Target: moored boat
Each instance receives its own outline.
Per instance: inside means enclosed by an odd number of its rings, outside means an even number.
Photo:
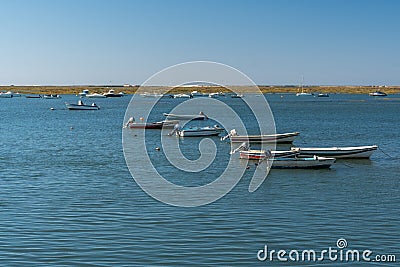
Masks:
[[[320,93],[316,96],[321,97],[329,97],[329,94],[327,93]]]
[[[387,96],[387,94],[381,91],[377,91],[369,93],[370,96]]]
[[[167,117],[167,120],[205,120],[209,118],[202,112],[201,112],[197,115],[180,115],[168,113],[163,113],[163,115]]]
[[[87,94],[86,97],[89,98],[106,98],[106,96],[98,93],[93,93],[91,94]]]
[[[67,108],[70,110],[97,110],[101,108],[94,103],[93,103],[90,105],[84,104],[82,100],[80,100],[79,99],[78,104],[75,104],[65,103]]]
[[[46,99],[57,99],[61,98],[61,96],[57,94],[47,94],[43,95],[43,98]]]
[[[183,137],[192,137],[211,136],[216,136],[220,134],[223,130],[224,129],[217,125],[213,126],[199,127],[191,127],[180,129],[174,129],[174,130],[178,136]]]
[[[235,129],[232,129],[229,134],[223,138],[221,139],[224,140],[229,138],[231,142],[241,142],[260,143],[292,143],[296,137],[297,136],[299,135],[299,132],[295,132],[279,134],[261,135],[239,135],[237,134]]]
[[[168,128],[172,128],[179,123],[179,121],[167,120],[156,122],[146,123],[148,122],[135,122],[135,120],[132,116],[125,125],[124,127],[126,128],[137,129],[157,129]]]
[[[83,90],[81,90],[83,91],[78,94],[80,97],[85,97],[89,94],[89,90],[85,89]]]
[[[335,163],[336,159],[335,158],[321,157],[317,156],[313,156],[313,157],[281,157],[270,159],[267,160],[272,162],[271,168],[297,169],[311,169],[330,168],[333,163]]]
[[[300,147],[292,148],[292,150],[297,149],[300,153],[300,155],[308,156],[309,155],[314,155],[326,157],[343,158],[369,158],[378,147],[376,144],[371,146],[367,146],[347,147],[342,147],[308,148],[304,148]]]
[[[180,93],[182,94],[177,94],[173,95],[173,98],[193,98],[193,96],[192,95],[184,94]]]
[[[109,97],[121,97],[124,96],[120,94],[116,94],[115,91],[116,90],[110,89],[108,92],[103,94],[104,96]]]
[[[0,98],[12,98],[13,97],[13,93],[10,91],[7,92],[3,93],[5,92],[0,92]]]
[[[38,94],[39,95],[35,95],[31,94],[29,95],[25,95],[25,98],[42,98],[42,96]]]

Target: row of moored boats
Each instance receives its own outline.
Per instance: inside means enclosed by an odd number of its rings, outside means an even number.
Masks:
[[[289,150],[271,151],[251,149],[249,145],[254,144],[272,143],[281,144],[291,144],[299,134],[299,132],[282,133],[262,135],[239,135],[234,128],[228,134],[220,139],[223,141],[228,140],[233,144],[240,144],[237,148],[230,153],[232,154],[239,153],[241,159],[254,160],[260,162],[267,161],[271,162],[271,168],[329,168],[338,159],[346,159],[350,158],[357,159],[363,158],[367,160],[378,147],[377,145],[342,147],[293,147]],[[151,123],[143,122],[136,122],[132,116],[123,127],[134,129],[173,129],[168,135],[175,135],[181,137],[195,137],[218,136],[226,130],[218,125],[201,127],[190,126],[181,128],[179,123],[180,121],[205,120],[209,118],[201,111],[199,114],[187,115],[164,113],[165,120]]]

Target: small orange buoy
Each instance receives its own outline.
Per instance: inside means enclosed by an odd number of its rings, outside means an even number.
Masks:
[[[143,121],[145,119],[142,117],[140,117],[140,120]]]

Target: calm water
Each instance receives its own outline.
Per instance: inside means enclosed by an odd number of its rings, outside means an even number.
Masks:
[[[294,144],[301,146],[379,145],[392,159],[379,150],[375,152],[370,160],[339,161],[329,170],[272,170],[260,188],[254,193],[248,193],[251,169],[229,194],[212,204],[196,208],[179,208],[166,205],[155,200],[142,191],[132,178],[126,165],[122,150],[121,127],[130,97],[95,100],[103,108],[98,111],[67,111],[63,102],[77,100],[76,96],[66,96],[58,100],[16,98],[0,100],[0,209],[0,266],[117,266],[150,265],[178,266],[187,265],[259,265],[287,265],[287,263],[257,261],[257,252],[267,244],[270,249],[300,250],[311,249],[320,251],[335,246],[337,238],[346,238],[349,249],[371,250],[376,254],[396,254],[399,261],[400,226],[400,184],[399,179],[400,163],[398,149],[400,145],[400,96],[377,98],[359,95],[336,95],[323,99],[276,94],[267,96],[275,117],[278,132],[300,131],[301,136]],[[165,172],[177,184],[200,184],[211,182],[213,175],[186,176],[172,169],[160,157],[158,169]],[[157,108],[155,114],[167,111],[183,100],[164,99]],[[240,99],[226,99],[233,107],[241,108]],[[214,139],[222,151],[229,151],[229,146]],[[219,173],[219,163],[214,163],[215,178]],[[196,156],[187,149],[183,152],[188,158]],[[339,264],[325,261],[319,265]]]

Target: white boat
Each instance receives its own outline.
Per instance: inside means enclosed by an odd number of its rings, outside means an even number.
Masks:
[[[296,137],[297,136],[299,135],[299,132],[295,132],[279,134],[261,135],[238,135],[235,129],[232,129],[229,134],[221,139],[221,140],[225,140],[229,138],[231,142],[241,142],[260,143],[292,143]]]
[[[230,97],[233,98],[241,98],[244,96],[242,94],[238,94],[234,93],[236,94],[230,94]]]
[[[192,97],[201,96],[205,96],[203,94],[197,91],[192,91],[191,94]]]
[[[304,157],[306,158],[300,157],[280,157],[271,159],[267,159],[268,161],[272,161],[271,169],[272,168],[282,168],[287,169],[285,168],[294,169],[312,169],[329,168],[336,160],[335,158],[331,158],[314,156],[312,157]]]
[[[371,96],[387,96],[387,94],[381,91],[376,91],[368,94]]]
[[[167,117],[168,120],[205,120],[209,118],[202,112],[201,112],[197,115],[180,115],[168,113],[163,113],[163,115]]]
[[[221,95],[218,93],[210,93],[208,96],[211,98],[217,98]]]
[[[86,97],[89,98],[106,98],[106,96],[102,94],[96,93],[92,93],[94,94],[87,94]]]
[[[116,90],[110,89],[108,92],[103,94],[104,96],[109,97],[121,97],[124,96],[120,94],[116,94],[115,91]]]
[[[176,134],[181,137],[192,137],[211,136],[216,136],[220,134],[223,130],[223,128],[222,128],[217,125],[213,126],[199,127],[191,127],[175,130]]]
[[[173,98],[192,98],[193,96],[192,95],[184,94],[180,93],[182,94],[177,94],[173,95]]]
[[[153,93],[148,93],[147,92],[140,94],[141,97],[156,98],[162,97],[165,95],[161,94]]]
[[[44,97],[42,98],[47,99],[57,99],[61,98],[61,96],[57,94],[47,94],[42,96]]]
[[[66,103],[66,107],[70,110],[97,110],[101,108],[94,103],[93,103],[90,105],[88,105],[84,104],[82,100],[80,100],[79,99],[78,104],[74,104]]]
[[[89,94],[89,90],[85,89],[83,90],[81,90],[83,91],[78,94],[80,97],[85,97]]]
[[[4,92],[0,92],[0,98],[12,98],[13,97],[13,93],[10,91],[9,91],[5,93]]]
[[[304,89],[303,85],[304,81],[304,75],[302,78],[301,88],[301,92],[296,94],[296,96],[314,96],[314,94],[312,93],[305,92]]]
[[[292,150],[300,150],[300,155],[304,155],[306,156],[310,155],[314,155],[326,157],[343,158],[369,158],[378,147],[376,144],[371,146],[367,146],[347,147],[336,147],[314,148],[304,148],[300,147],[292,148]]]
[[[299,152],[297,151],[292,150],[284,151],[274,151],[256,150],[252,150],[248,149],[250,150],[244,150],[240,151],[240,158],[243,159],[248,159],[253,160],[251,159],[260,160],[271,157],[274,158],[294,157],[299,154]]]
[[[316,96],[321,97],[329,97],[329,94],[327,93],[320,93]]]

